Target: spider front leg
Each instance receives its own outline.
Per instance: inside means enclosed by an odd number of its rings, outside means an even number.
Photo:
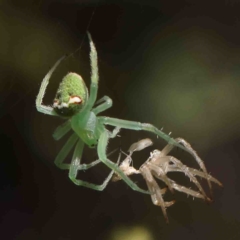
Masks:
[[[88,31],[88,35],[90,46],[90,56],[91,74],[91,78],[90,91],[90,95],[88,100],[83,110],[84,111],[88,112],[89,111],[93,108],[94,105],[97,97],[98,87],[99,76],[98,69],[97,56],[97,52],[94,44],[91,37],[90,33]]]
[[[107,146],[109,138],[110,138],[109,133],[106,129],[101,133],[98,143],[97,148],[99,159],[111,169],[115,171],[133,190],[138,191],[142,193],[149,194],[149,192],[140,188],[130,179],[125,175],[123,171],[119,168],[117,164],[115,164],[108,159],[106,153]]]
[[[64,56],[58,60],[55,64],[49,71],[44,78],[41,84],[41,86],[38,94],[36,100],[36,107],[38,111],[49,115],[58,116],[56,112],[55,111],[54,112],[52,107],[43,105],[42,102],[44,95],[46,91],[47,86],[49,82],[49,80],[51,76],[55,70],[61,62],[63,60],[68,56],[66,55]]]

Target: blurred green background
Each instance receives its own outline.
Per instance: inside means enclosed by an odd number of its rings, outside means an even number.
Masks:
[[[117,240],[122,239],[144,240],[165,239],[240,239],[240,233],[240,96],[240,21],[239,17],[240,1],[170,0],[130,0],[126,1],[94,0],[34,0],[30,1],[2,0],[0,4],[0,59],[1,63],[0,98],[1,145],[0,176],[0,206],[1,212],[0,239],[56,239],[60,240],[89,239]],[[168,211],[170,224],[166,225],[160,208],[153,205],[149,196],[134,192],[123,182],[111,183],[103,192],[99,192],[76,186],[69,180],[67,172],[57,169],[54,164],[54,159],[67,138],[55,143],[51,133],[63,120],[38,113],[35,107],[35,99],[42,79],[52,65],[65,53],[74,53],[64,61],[53,75],[44,100],[44,104],[51,104],[60,80],[68,71],[79,72],[89,85],[90,70],[89,61],[89,47],[85,32],[88,28],[98,51],[100,75],[99,97],[107,95],[113,99],[113,107],[102,115],[151,123],[176,137],[182,137],[189,141],[203,159],[209,172],[223,183],[224,189],[214,186],[215,200],[210,206],[199,200],[193,200],[180,193],[168,197],[177,201]],[[114,144],[126,151],[133,142],[146,137],[151,137],[155,143],[154,147],[138,154],[133,166],[139,166],[149,157],[149,151],[155,148],[162,149],[166,143],[152,135],[143,132],[122,131],[121,136]],[[100,183],[109,172],[106,168],[97,167],[78,176],[93,182]],[[197,167],[188,155],[180,150],[172,152],[186,164]],[[83,161],[91,161],[97,155],[85,148]],[[145,188],[144,182],[140,177],[133,179]],[[190,186],[189,181],[185,179],[185,185]]]

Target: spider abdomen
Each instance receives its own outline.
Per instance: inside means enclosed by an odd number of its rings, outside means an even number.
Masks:
[[[79,112],[83,107],[88,98],[88,90],[86,86],[84,81],[81,76],[75,73],[68,73],[63,79],[58,88],[55,99],[54,100],[53,107],[55,111],[59,115],[65,117],[70,117]]]

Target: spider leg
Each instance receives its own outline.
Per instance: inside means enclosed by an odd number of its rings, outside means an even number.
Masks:
[[[100,136],[97,147],[98,155],[100,160],[111,169],[115,171],[133,190],[138,191],[142,193],[149,194],[149,192],[140,188],[129,178],[121,171],[117,164],[115,164],[108,159],[106,155],[106,150],[109,138],[109,132],[105,129]]]
[[[186,151],[192,155],[199,165],[203,171],[206,177],[211,192],[211,196],[213,195],[212,192],[212,188],[211,183],[207,178],[208,172],[207,174],[206,168],[202,160],[192,148],[191,145],[181,138],[174,139],[157,128],[151,124],[131,121],[107,117],[98,117],[99,121],[106,125],[117,126],[121,128],[135,130],[139,131],[141,130],[151,132],[162,138],[167,141],[169,145],[171,145],[176,146]]]
[[[79,186],[83,186],[88,188],[96,190],[101,191],[106,187],[108,183],[111,179],[114,172],[114,170],[111,171],[108,176],[101,185],[99,185],[76,179],[78,171],[79,170],[87,169],[94,166],[100,162],[102,161],[98,160],[97,160],[90,164],[84,164],[82,165],[80,164],[81,160],[82,153],[84,145],[80,138],[75,148],[72,160],[70,167],[69,173],[69,177],[72,181],[75,184]],[[120,152],[117,164],[120,162],[120,158],[121,154]]]
[[[83,110],[81,111],[86,111],[86,112],[90,111],[93,107],[95,103],[97,97],[98,87],[99,76],[98,69],[97,56],[97,52],[94,44],[92,40],[91,36],[89,32],[87,32],[89,40],[90,46],[90,56],[91,74],[91,78],[90,91],[90,95],[88,100]]]
[[[150,170],[146,166],[142,166],[140,169],[140,171],[145,180],[149,190],[150,191],[153,204],[161,207],[163,214],[166,220],[167,223],[168,221],[167,213],[166,211],[166,207],[170,206],[175,203],[173,202],[175,201],[168,202],[164,202],[162,195],[163,194],[165,193],[165,190],[161,190],[157,183],[153,177]]]
[[[210,200],[206,195],[206,194],[201,185],[197,179],[191,172],[187,166],[183,164],[177,159],[171,156],[167,156],[161,157],[159,154],[158,158],[152,160],[153,161],[154,160],[154,162],[147,162],[146,165],[151,171],[154,175],[156,177],[161,180],[165,182],[171,191],[172,191],[173,187],[171,183],[172,180],[171,179],[167,177],[166,173],[169,172],[169,168],[174,169],[179,169],[179,172],[182,172],[186,174],[189,178],[198,188],[207,201],[208,200],[209,202]],[[176,165],[170,165],[169,162],[171,162],[175,164]],[[161,164],[161,166],[157,166],[160,164]]]
[[[70,164],[63,163],[64,160],[67,156],[70,151],[76,143],[79,138],[76,133],[73,133],[63,147],[60,151],[55,159],[54,163],[57,164],[55,165],[61,169],[68,169],[70,168]]]
[[[55,164],[61,169],[68,169],[70,168],[70,164],[64,163],[63,162],[65,158],[66,158],[68,154],[76,143],[79,138],[74,132],[65,144],[61,150],[58,154],[55,160]],[[89,164],[81,164],[78,168],[78,170],[86,170],[96,165],[102,161],[99,160],[97,160]],[[60,129],[65,124],[67,123],[67,122],[60,126]],[[116,151],[117,150],[113,150],[109,155]],[[55,129],[57,130],[53,133],[55,134],[58,129]],[[56,140],[58,140],[57,138]]]
[[[110,97],[106,96],[103,97],[96,102],[95,105],[98,104],[102,103],[101,105],[97,106],[91,110],[96,114],[94,115],[96,115],[101,112],[105,111],[106,110],[112,106],[112,99]]]
[[[171,156],[169,156],[169,161],[173,162],[176,166],[176,167],[180,169],[181,171],[182,172],[189,177],[190,180],[197,186],[199,190],[205,198],[207,201],[211,201],[207,196],[201,185],[195,176],[194,176],[186,165],[182,164],[182,162],[175,158]]]
[[[150,162],[147,163],[147,168],[156,174],[157,178],[165,182],[165,183],[168,187],[169,189],[172,193],[174,192],[170,182],[169,179],[166,174],[161,167],[158,166],[154,164],[150,164],[152,163]]]
[[[112,132],[109,132],[109,137],[111,138],[115,138],[119,132],[120,130],[120,128],[119,127],[115,127]]]
[[[189,168],[189,172],[191,172],[194,176],[198,176],[206,179],[206,177],[204,173],[204,172],[197,170],[193,168]],[[223,186],[222,183],[215,178],[213,177],[209,174],[208,174],[207,178],[211,181],[217,184],[222,187]],[[168,167],[168,172],[182,172],[182,170],[173,165]]]
[[[180,185],[176,184],[176,182],[172,180],[170,180],[171,182],[172,187],[176,190],[180,192],[181,192],[185,193],[194,197],[205,199],[205,196],[198,192],[185,187]]]
[[[71,164],[63,163],[64,160],[67,156],[73,147],[76,143],[79,138],[77,135],[78,134],[73,133],[65,144],[61,150],[58,154],[55,160],[55,164],[61,169],[70,169],[72,164],[73,165],[76,167],[74,168],[72,166],[71,175],[74,169],[74,171],[81,170],[86,170],[102,162],[101,161],[100,159],[96,160],[91,163],[87,164],[80,164],[80,159],[79,157],[79,162],[77,165],[75,160],[75,165],[72,162]],[[84,145],[80,139],[78,142],[78,143],[75,148],[75,152],[82,152]],[[117,149],[114,150],[108,154],[108,156],[114,153]],[[76,159],[76,157],[73,157],[73,159]],[[82,145],[80,143],[81,141]]]
[[[195,159],[199,165],[203,172],[207,181],[210,191],[211,196],[213,199],[212,186],[212,185],[209,179],[208,178],[208,174],[204,163],[201,158],[200,158],[196,152],[191,146],[188,142],[181,138],[176,138],[175,141],[177,141],[177,142],[182,144]]]
[[[193,155],[192,152],[189,151],[189,149],[182,145],[174,139],[160,130],[151,124],[125,120],[115,118],[105,117],[101,117],[101,116],[97,118],[101,123],[105,125],[109,125],[119,127],[125,129],[127,129],[139,131],[146,131],[154,133],[158,136],[162,138],[167,141],[169,145],[170,145],[176,146],[188,152]]]
[[[66,55],[62,57],[54,64],[54,65],[49,71],[44,78],[41,84],[41,86],[38,94],[36,100],[36,107],[38,111],[48,115],[59,116],[55,112],[52,107],[43,105],[42,102],[44,95],[46,91],[47,86],[49,82],[50,77],[57,67],[61,62],[63,60],[68,56]]]
[[[61,125],[56,128],[53,134],[53,138],[56,140],[59,140],[60,139],[65,135],[71,130],[71,123],[69,120],[67,121]]]
[[[99,159],[92,162],[93,163],[85,164],[80,164],[78,168],[78,170],[86,170],[100,163],[101,163],[103,162]],[[107,154],[107,156],[110,156],[111,155],[119,149],[117,147],[116,149]],[[120,153],[121,155],[121,152]]]
[[[175,146],[171,144],[167,144],[161,151],[161,152],[160,156],[163,157],[167,156],[174,147]]]
[[[205,196],[198,192],[185,187],[185,186],[178,185],[176,182],[169,178],[169,181],[172,187],[173,188],[178,191],[181,192],[185,193],[194,197],[201,198],[205,200],[206,198]],[[155,177],[161,180],[163,179],[159,177],[156,172],[152,172]]]

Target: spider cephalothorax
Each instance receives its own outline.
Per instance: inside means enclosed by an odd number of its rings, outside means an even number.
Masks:
[[[68,117],[72,116],[80,111],[83,107],[88,98],[88,90],[86,86],[84,81],[81,76],[75,73],[68,73],[63,79],[58,88],[55,99],[54,100],[53,107],[57,114],[64,117]]]

